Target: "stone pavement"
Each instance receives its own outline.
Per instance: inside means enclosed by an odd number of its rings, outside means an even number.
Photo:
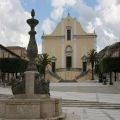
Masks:
[[[65,92],[51,91],[51,96],[55,97],[59,97],[65,100],[72,100],[87,101],[101,102],[116,103],[120,103],[120,94],[112,94],[98,93],[87,93],[73,92]]]
[[[67,112],[66,119],[67,120],[120,120],[120,110],[115,110],[101,109],[92,109],[84,108],[80,108],[74,107],[76,108],[71,107],[73,108],[63,108],[63,110],[66,114]]]
[[[93,81],[94,82],[82,83],[52,83],[51,86],[51,95],[55,97],[61,97],[65,100],[74,100],[83,101],[100,102],[104,102],[112,104],[112,103],[119,104],[120,102],[120,89],[118,89],[113,86],[107,85],[103,85],[99,83],[97,83]],[[66,114],[66,120],[120,120],[120,109],[98,109],[83,107],[85,108],[80,107],[76,106],[78,107],[63,107],[63,110]]]
[[[6,87],[0,86],[0,98],[12,96],[13,95],[12,92],[11,87]]]
[[[89,93],[108,93],[106,94],[110,93],[111,95],[111,93],[116,94],[120,94],[120,88],[118,89],[119,88],[115,88],[115,86],[111,85],[107,84],[109,85],[104,85],[100,83],[93,81],[92,82],[86,83],[51,83],[50,85],[50,89],[53,91],[69,92],[74,92]]]
[[[51,83],[51,96],[54,97],[60,97],[66,100],[72,100],[87,101],[100,102],[115,103],[120,103],[120,89],[118,89],[113,86],[106,85],[106,86],[99,83],[93,82],[94,83],[88,82],[90,83]],[[81,107],[63,107],[63,110],[66,114],[66,120],[120,120],[120,109],[104,109]],[[12,96],[12,92],[10,88],[8,88],[0,87],[0,97]]]
[[[90,83],[51,83],[51,95],[54,97],[61,97],[63,99],[67,100],[71,100],[88,101],[101,102],[116,103],[120,103],[120,89],[113,87],[115,86],[107,85],[103,85],[99,83],[94,83],[94,81]]]

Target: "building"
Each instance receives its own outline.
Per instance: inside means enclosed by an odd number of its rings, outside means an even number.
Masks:
[[[68,14],[68,16],[67,17],[62,19],[58,24],[56,28],[51,34],[42,36],[42,51],[43,53],[47,53],[51,58],[52,62],[52,69],[53,71],[55,67],[56,72],[60,71],[61,70],[65,72],[63,74],[68,71],[72,71],[78,70],[80,74],[80,72],[80,71],[83,72],[83,70],[87,71],[87,62],[86,57],[88,52],[92,49],[96,49],[96,37],[97,37],[95,33],[88,33],[84,31],[81,25],[77,19],[72,17]],[[75,77],[69,77],[69,79],[67,74],[65,74],[64,80],[71,79],[75,79],[79,74],[78,75],[74,75],[73,71],[71,75]],[[61,80],[63,77],[62,73],[59,77],[61,76]]]
[[[5,47],[19,56],[23,59],[27,59],[27,52],[26,48],[18,46],[7,46],[9,47]]]
[[[1,69],[2,67],[1,62],[2,64],[2,61],[6,60],[7,57],[8,59],[7,58],[8,62],[10,60],[9,58],[14,58],[12,59],[11,60],[11,64],[10,62],[11,66],[13,64],[14,64],[15,60],[17,57],[17,62],[18,60],[19,64],[23,64],[23,63],[28,61],[27,54],[27,52],[25,48],[17,46],[12,46],[6,47],[0,44],[0,80],[4,81],[4,80],[8,82],[10,81],[13,76],[17,76],[16,77],[20,76],[20,74],[22,73],[18,72],[13,73],[13,67],[14,67],[15,69],[14,65],[13,66],[12,68],[9,69],[9,73],[8,71],[7,73],[2,71]],[[10,66],[8,65],[9,63],[8,64],[7,62],[7,66]],[[20,69],[18,68],[16,68],[18,70]],[[22,68],[22,65],[18,65],[21,66]],[[23,66],[25,66],[24,64]]]
[[[11,51],[2,45],[0,43],[0,58],[7,58],[20,57],[20,56]]]
[[[109,46],[107,46],[99,52],[100,59],[102,59],[106,57],[120,57],[120,42],[117,42]]]
[[[117,42],[113,44],[105,47],[104,49],[99,52],[99,56],[100,60],[101,61],[106,58],[112,59],[110,62],[111,64],[110,63],[110,68],[113,69],[114,69],[111,74],[112,78],[112,82],[117,86],[119,86],[120,89],[120,71],[117,70],[117,73],[115,70],[116,67],[117,66],[117,68],[120,68],[119,64],[120,66],[119,62],[120,64],[119,60],[117,60],[118,59],[120,59],[120,42]],[[116,65],[115,67],[115,64],[114,67],[111,67],[113,64],[113,59],[116,59],[116,60],[114,60],[114,62]],[[106,73],[106,77],[107,75],[109,80],[109,77],[110,73]]]
[[[0,43],[0,59],[5,58],[19,58],[20,60],[20,56],[11,51],[2,45]],[[2,73],[0,69],[0,80],[1,80],[3,76],[4,78],[4,79],[8,80],[10,76],[10,74],[8,73]]]

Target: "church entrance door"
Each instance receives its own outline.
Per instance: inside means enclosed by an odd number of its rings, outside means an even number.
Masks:
[[[66,56],[66,68],[71,68],[72,66],[72,57],[70,56]]]

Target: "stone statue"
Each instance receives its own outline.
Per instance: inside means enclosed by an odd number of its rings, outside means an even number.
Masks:
[[[27,23],[30,25],[31,29],[29,33],[30,37],[30,39],[27,49],[27,55],[29,59],[28,68],[27,66],[27,71],[33,71],[33,70],[37,71],[37,66],[36,68],[35,60],[38,55],[38,50],[35,38],[36,31],[35,30],[35,26],[39,23],[38,20],[34,19],[35,13],[33,9],[31,12],[31,14],[32,18],[27,20]]]
[[[45,81],[44,79],[41,79],[39,73],[38,74],[36,65],[35,60],[38,55],[38,50],[35,38],[36,31],[35,30],[35,26],[39,23],[37,19],[34,19],[35,13],[34,8],[31,12],[31,14],[32,18],[27,20],[27,22],[29,25],[31,29],[29,32],[30,38],[29,43],[27,49],[27,55],[29,59],[29,60],[26,72],[32,71],[36,71],[34,77],[35,78],[31,81],[34,81],[34,94],[46,94],[50,95],[49,90],[49,81]],[[12,88],[13,94],[25,94],[25,83],[27,84],[25,79],[24,79],[20,81],[16,81],[12,84]],[[29,83],[29,80],[28,81]]]

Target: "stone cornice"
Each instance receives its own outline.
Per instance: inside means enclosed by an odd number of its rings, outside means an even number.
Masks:
[[[86,37],[97,37],[97,35],[95,34],[86,34],[82,35],[73,35],[73,38],[77,38]]]
[[[40,37],[43,39],[48,38],[50,39],[55,38],[65,38],[65,36],[53,36],[49,35],[51,36],[47,35],[45,36]]]
[[[86,34],[82,35],[72,35],[73,38],[77,38],[86,37],[97,37],[97,35],[95,34]],[[40,38],[45,39],[52,39],[56,38],[54,39],[61,38],[65,38],[64,34],[63,36],[54,36],[48,35],[44,35]]]

